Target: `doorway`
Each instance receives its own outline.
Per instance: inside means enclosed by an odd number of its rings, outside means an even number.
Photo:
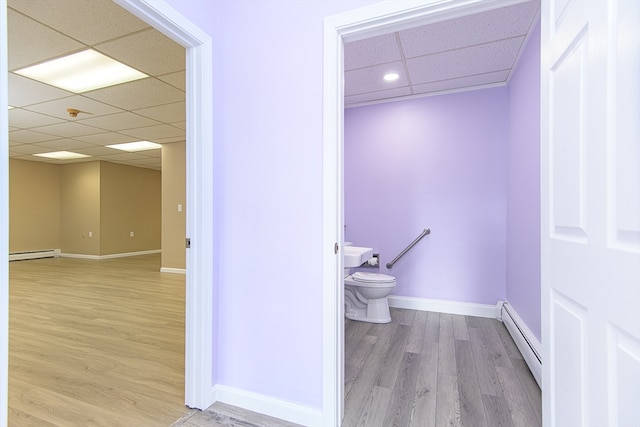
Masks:
[[[212,344],[213,314],[212,305],[213,271],[210,261],[213,257],[213,226],[211,222],[213,208],[212,125],[210,120],[212,108],[211,37],[163,2],[151,4],[137,0],[118,0],[117,3],[187,49],[187,102],[187,131],[189,138],[186,145],[187,173],[187,203],[190,207],[187,213],[187,236],[199,236],[187,253],[185,357],[185,405],[203,409],[212,403],[212,372],[213,350]],[[7,417],[8,389],[8,263],[1,263],[0,271],[0,424],[6,424]],[[0,229],[8,231],[8,172],[0,178]],[[7,105],[8,71],[6,49],[2,49],[3,53],[0,57],[0,104]],[[8,168],[8,143],[7,132],[0,135],[0,169],[5,172]],[[7,46],[7,6],[4,0],[0,6],[0,19],[2,23],[0,35],[0,45]],[[8,254],[8,233],[4,232],[0,234],[0,250]],[[0,113],[0,123],[5,130],[7,122],[7,109],[1,108]]]
[[[323,301],[324,327],[332,333],[324,336],[323,369],[330,374],[324,376],[324,412],[327,422],[338,425],[344,413],[344,299],[342,281],[342,252],[339,248],[344,244],[344,103],[343,98],[344,70],[343,58],[345,42],[356,41],[425,24],[478,13],[504,5],[504,1],[491,1],[476,3],[454,1],[410,7],[399,5],[372,5],[368,7],[325,19],[324,93],[323,180],[323,194],[324,214],[323,218],[324,238],[323,276],[324,290]]]

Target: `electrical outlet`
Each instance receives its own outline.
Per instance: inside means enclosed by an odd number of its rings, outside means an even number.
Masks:
[[[133,238],[134,237],[134,233],[132,230],[130,233],[130,237]]]

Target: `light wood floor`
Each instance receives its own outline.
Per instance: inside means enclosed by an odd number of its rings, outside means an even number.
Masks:
[[[168,426],[189,411],[184,405],[184,275],[160,274],[160,254],[106,260],[89,260],[62,258],[10,262],[9,401],[9,423],[10,427],[29,426]]]

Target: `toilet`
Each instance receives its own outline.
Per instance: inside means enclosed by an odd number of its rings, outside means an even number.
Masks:
[[[345,317],[352,320],[376,323],[389,323],[391,320],[387,296],[392,292],[396,284],[395,276],[377,273],[363,272],[359,271],[349,275],[349,269],[345,267],[345,276],[344,280],[345,288]]]

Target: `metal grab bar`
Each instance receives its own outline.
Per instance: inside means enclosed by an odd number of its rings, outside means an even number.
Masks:
[[[397,256],[390,262],[386,264],[387,269],[391,269],[396,262],[403,256],[414,246],[425,236],[429,234],[431,232],[429,228],[425,228],[422,233],[412,242]]]

